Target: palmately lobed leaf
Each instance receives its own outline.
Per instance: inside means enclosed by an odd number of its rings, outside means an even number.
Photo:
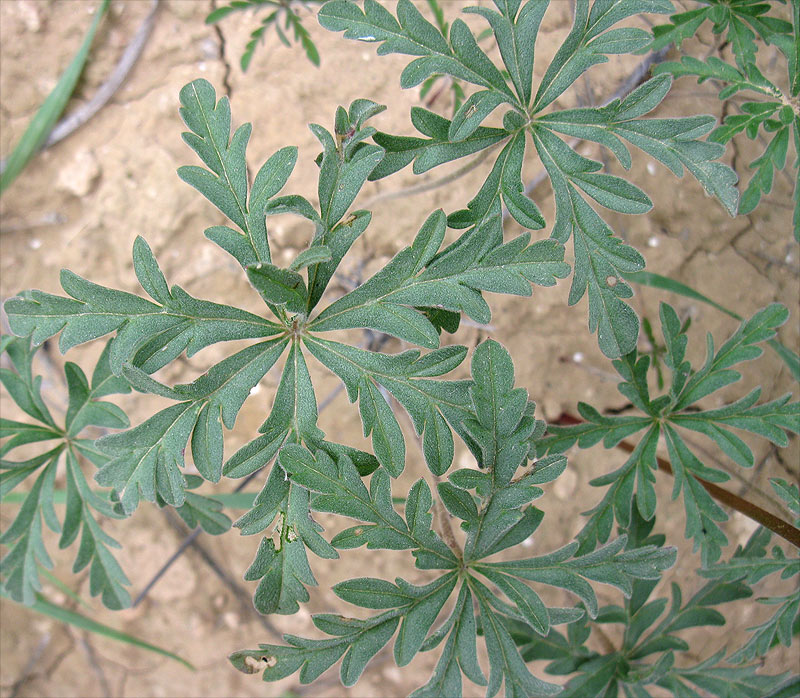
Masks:
[[[2,461],[0,477],[0,492],[3,496],[28,478],[37,475],[13,522],[0,538],[0,542],[12,548],[0,563],[4,590],[14,599],[27,605],[34,604],[41,587],[37,567],[51,568],[52,564],[42,537],[42,519],[53,532],[60,533],[59,548],[71,546],[81,533],[81,540],[73,568],[74,573],[89,567],[90,593],[94,596],[100,595],[105,606],[116,610],[130,606],[129,581],[110,549],[121,546],[99,527],[95,513],[110,518],[121,517],[106,497],[90,489],[77,455],[85,456],[99,467],[108,460],[92,448],[92,442],[79,437],[84,428],[90,425],[119,429],[128,425],[126,414],[112,403],[98,399],[111,394],[130,392],[130,386],[125,379],[111,374],[109,342],[98,359],[90,382],[78,366],[68,361],[64,368],[68,394],[64,428],[57,427],[41,395],[41,377],[32,374],[32,361],[38,347],[32,346],[30,337],[4,339],[2,347],[15,370],[3,368],[0,377],[16,403],[43,426],[0,420],[0,438],[12,437],[2,445],[2,454],[7,453],[22,445],[55,439],[58,443],[45,452],[21,462]],[[60,520],[54,507],[54,476],[63,455],[66,486],[66,507]]]

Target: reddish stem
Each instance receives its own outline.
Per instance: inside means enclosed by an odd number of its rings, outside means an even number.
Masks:
[[[791,524],[770,513],[753,503],[715,484],[692,475],[709,493],[717,501],[743,514],[784,539],[800,549],[800,530]],[[583,420],[569,413],[562,413],[554,423],[565,426],[583,423]],[[673,476],[673,471],[669,462],[660,456],[656,458],[659,469]],[[621,441],[615,446],[629,454],[635,449],[634,445],[627,441]]]

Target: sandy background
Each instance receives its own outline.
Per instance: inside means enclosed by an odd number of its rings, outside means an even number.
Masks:
[[[346,41],[321,29],[310,15],[306,23],[323,58],[316,70],[298,49],[286,50],[270,32],[244,75],[237,62],[256,20],[252,15],[234,15],[216,28],[203,24],[213,4],[204,0],[163,0],[150,39],[124,86],[89,124],[35,159],[0,200],[0,296],[4,299],[27,287],[59,293],[58,272],[63,266],[102,284],[140,293],[129,255],[136,234],[147,238],[169,279],[194,295],[260,312],[261,304],[233,260],[201,235],[206,227],[224,222],[221,214],[174,174],[177,166],[199,163],[180,137],[178,91],[185,82],[203,76],[231,97],[234,126],[250,120],[254,126],[248,156],[252,173],[278,147],[297,144],[300,160],[285,190],[315,200],[318,144],[305,124],[315,121],[331,129],[335,108],[363,96],[391,106],[371,123],[388,132],[411,135],[408,108],[420,102],[418,91],[398,88],[405,57],[376,57],[372,46]],[[341,696],[402,696],[426,680],[439,653],[423,654],[401,672],[384,651],[353,689],[342,689],[331,671],[315,687],[301,687],[295,675],[275,685],[236,672],[225,659],[231,651],[279,640],[272,630],[314,634],[311,612],[359,613],[333,596],[330,585],[352,576],[403,577],[418,584],[429,579],[406,553],[345,551],[339,563],[311,558],[319,584],[297,616],[268,618],[268,629],[247,601],[256,584],[240,581],[261,539],[232,532],[222,538],[200,537],[201,546],[241,589],[240,595],[218,577],[195,548],[184,554],[138,608],[115,614],[91,599],[95,618],[181,654],[199,667],[195,674],[164,658],[64,627],[7,602],[0,603],[0,696]],[[603,212],[611,227],[646,255],[649,269],[669,275],[747,315],[776,299],[789,305],[794,315],[780,333],[781,341],[797,349],[798,247],[790,238],[791,181],[778,173],[773,192],[753,215],[732,219],[691,179],[676,180],[666,169],[635,154],[630,176],[656,203],[650,216],[629,217]],[[612,369],[586,328],[586,299],[573,309],[566,306],[568,282],[535,291],[532,300],[492,296],[492,329],[468,326],[443,341],[473,346],[489,335],[502,342],[514,356],[518,381],[538,403],[538,414],[553,420],[583,399],[602,409],[624,406]],[[81,42],[97,3],[84,1],[0,0],[0,153],[6,157]],[[343,265],[345,275],[374,271],[411,239],[431,209],[461,209],[474,194],[488,170],[484,165],[447,188],[375,202],[373,222]],[[597,449],[571,455],[569,468],[538,503],[549,515],[525,552],[544,553],[567,543],[581,526],[579,512],[590,508],[602,494],[585,483],[624,462],[625,454]],[[136,595],[184,538],[155,507],[144,503],[129,522],[107,522],[107,530],[125,545],[120,557]],[[148,1],[115,0],[95,39],[91,57],[70,109],[91,98],[151,8]],[[728,487],[779,513],[766,477],[797,478],[798,446],[795,438],[784,453],[754,441],[759,466],[752,472],[738,471]],[[592,70],[559,105],[600,103],[625,78],[637,60],[629,57]],[[273,369],[241,411],[234,431],[226,436],[226,455],[251,439],[268,411],[280,375]],[[664,580],[682,579],[700,564],[682,538],[683,506],[667,503],[673,483],[660,473],[660,523],[684,554]],[[769,352],[726,395],[738,396],[759,383],[768,399],[793,388],[787,369]],[[722,113],[711,87],[681,80],[656,114]],[[709,307],[671,297],[680,314],[694,318],[690,355],[699,362],[705,345],[697,328],[706,328],[722,341],[735,323]],[[357,411],[341,392],[320,416],[320,427],[345,443],[365,446]],[[554,0],[545,18],[537,47],[538,76],[570,27],[571,2]],[[695,662],[765,617],[765,608],[740,606],[726,631],[697,636]],[[289,260],[308,243],[309,226],[290,218],[273,220],[272,244],[278,264]],[[158,377],[169,383],[189,381],[237,347],[219,344],[167,368]],[[65,393],[57,348],[51,348],[36,366],[45,376],[45,395],[56,414],[63,415]],[[407,468],[394,489],[400,495],[421,475],[432,483],[404,412],[399,419],[408,436]],[[50,536],[56,574],[88,600],[88,579],[69,573],[76,550],[58,551]],[[420,183],[407,169],[390,179],[367,185],[355,205]],[[137,394],[118,398],[136,424],[152,412],[159,400]],[[636,292],[635,307],[656,325],[662,293]],[[318,401],[331,393],[338,381],[311,360]],[[741,171],[754,158],[752,145],[739,139],[727,158]],[[736,514],[724,527],[733,541],[745,540],[753,525]],[[101,348],[98,343],[73,350],[67,358],[89,367]],[[798,659],[797,647],[771,656],[770,669],[789,668]],[[533,194],[549,222],[553,220],[553,201],[546,183]],[[780,80],[781,57],[769,46],[758,55]],[[710,34],[684,48],[705,57],[714,39]],[[319,515],[328,535],[350,524]],[[70,607],[73,603],[57,590],[46,585],[46,597]],[[541,165],[531,156],[523,175],[534,178]],[[599,586],[601,601],[620,602],[613,590]],[[5,528],[16,510],[6,504],[0,513]],[[573,602],[555,592],[546,598],[562,606]],[[421,180],[431,183],[449,171],[442,167]],[[3,416],[15,417],[14,408],[3,395]],[[709,449],[709,463],[732,468]],[[451,20],[462,2],[445,2]],[[593,158],[607,155],[590,146],[581,151]],[[231,491],[237,483],[223,480],[217,491]],[[463,449],[457,452],[456,465],[469,463]],[[505,230],[509,237],[521,232],[512,221]],[[449,115],[446,97],[434,106]],[[479,688],[466,684],[467,695],[481,695]],[[685,598],[700,585],[690,579]],[[406,348],[392,339],[388,351]]]

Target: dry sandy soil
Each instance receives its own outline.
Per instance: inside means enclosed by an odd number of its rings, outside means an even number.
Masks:
[[[179,137],[178,92],[183,84],[201,75],[230,95],[235,124],[254,123],[248,158],[252,169],[284,144],[299,145],[300,161],[285,190],[315,199],[317,143],[306,124],[331,125],[335,108],[363,96],[391,106],[373,122],[384,131],[411,134],[408,109],[421,101],[417,91],[398,88],[404,57],[376,58],[373,48],[324,32],[309,15],[307,24],[323,58],[316,70],[298,50],[285,49],[271,33],[245,75],[237,62],[256,20],[250,15],[231,17],[217,29],[203,23],[213,4],[206,0],[162,0],[149,43],[123,87],[89,124],[36,158],[0,201],[2,300],[27,287],[58,293],[58,272],[63,266],[102,284],[140,293],[129,257],[134,237],[143,234],[155,251],[170,282],[206,299],[235,303],[259,313],[259,302],[232,260],[201,235],[206,227],[223,222],[221,214],[175,176],[176,167],[196,161]],[[408,554],[347,551],[339,562],[312,559],[319,586],[297,616],[261,619],[247,600],[255,585],[241,581],[259,540],[232,532],[218,539],[200,536],[201,549],[191,547],[136,609],[114,614],[92,599],[93,617],[181,654],[197,666],[196,673],[152,654],[79,632],[2,601],[1,696],[401,696],[426,680],[437,653],[423,654],[401,672],[384,652],[354,688],[342,690],[331,671],[314,687],[301,687],[295,676],[273,685],[234,671],[225,658],[233,650],[279,640],[275,632],[314,633],[309,614],[321,611],[354,612],[331,593],[331,584],[357,574],[425,581]],[[656,202],[651,215],[634,217],[606,216],[613,228],[646,255],[649,269],[669,275],[747,315],[776,299],[788,304],[795,314],[779,335],[784,343],[797,349],[798,247],[790,238],[791,181],[778,174],[773,192],[753,215],[732,219],[689,177],[677,181],[666,169],[638,158],[629,174]],[[492,328],[466,326],[445,341],[472,345],[489,335],[504,343],[515,359],[518,381],[538,403],[538,414],[552,420],[584,399],[603,409],[624,406],[611,367],[586,329],[586,300],[571,308],[566,306],[567,282],[535,291],[532,299],[492,297]],[[0,4],[0,153],[7,155],[81,41],[97,2],[4,0]],[[383,197],[419,183],[407,169],[391,179],[365,186],[358,205],[376,197],[372,224],[345,263],[345,273],[374,270],[409,241],[431,209],[461,209],[487,173],[484,165],[450,186],[396,198]],[[545,552],[564,545],[580,529],[580,513],[599,498],[588,480],[621,464],[624,454],[597,449],[570,454],[570,467],[538,503],[548,514],[529,551]],[[125,545],[120,557],[136,595],[184,538],[155,507],[144,504],[128,522],[108,522],[108,530]],[[94,94],[150,9],[150,1],[113,0],[70,108],[77,108]],[[797,477],[797,439],[782,453],[756,442],[758,469],[736,473],[728,487],[779,513],[766,476]],[[241,412],[235,430],[225,437],[228,455],[251,438],[269,408],[278,381],[273,370]],[[722,113],[712,88],[685,80],[676,85],[658,114]],[[568,99],[599,103],[618,86],[637,61],[629,57],[593,70]],[[735,323],[708,306],[671,297],[681,315],[693,317],[692,358],[700,360],[704,346],[699,327],[723,339]],[[777,397],[793,387],[787,369],[769,351],[728,395],[762,384],[765,398]],[[690,572],[700,564],[682,538],[682,506],[664,503],[659,520],[681,550],[680,563],[663,580],[686,579],[687,595],[699,585]],[[340,392],[320,417],[320,426],[347,444],[363,445],[357,411]],[[538,76],[568,29],[572,3],[554,0],[544,22],[537,52]],[[764,615],[765,608],[741,607],[724,633],[695,636],[696,660],[737,639]],[[291,259],[307,242],[309,231],[303,222],[275,220],[271,232],[278,262]],[[56,411],[64,410],[63,358],[52,349],[36,368],[45,374],[45,396]],[[174,383],[193,379],[231,349],[213,347],[162,372],[161,379]],[[74,550],[58,552],[50,539],[58,576],[89,600],[88,579],[70,574]],[[396,486],[398,493],[427,472],[405,419],[409,448],[407,470]],[[153,409],[153,399],[137,394],[119,399],[137,424]],[[655,323],[662,294],[637,290],[636,308]],[[752,529],[750,521],[734,514],[725,527],[733,541],[743,541]],[[727,157],[741,172],[752,158],[752,144],[740,141]],[[314,364],[314,382],[320,399],[334,391],[337,381]],[[772,671],[796,665],[797,648],[777,652],[767,664]],[[546,183],[533,193],[549,221],[553,218],[552,196]],[[68,358],[88,366],[100,348],[92,345],[74,350]],[[709,35],[684,49],[705,56],[714,38]],[[72,602],[56,588],[45,586],[46,597],[69,606]],[[660,473],[661,502],[668,502],[672,482]],[[235,584],[226,584],[207,563],[209,555]],[[525,177],[533,178],[541,167],[533,156],[525,166]],[[775,50],[762,52],[767,68],[781,64]],[[6,528],[15,508],[4,504],[0,518]],[[328,534],[342,524],[322,515]],[[602,600],[619,602],[618,595],[601,588]],[[13,406],[4,394],[3,415],[14,416]],[[444,3],[450,19],[462,3]],[[236,483],[222,481],[216,491],[231,491]],[[444,173],[435,171],[421,181],[432,183]],[[556,594],[548,598],[564,606],[570,601]],[[459,450],[456,462],[468,464],[467,454]],[[445,97],[434,106],[447,114]],[[390,352],[405,348],[393,340]],[[520,232],[508,224],[507,236]]]

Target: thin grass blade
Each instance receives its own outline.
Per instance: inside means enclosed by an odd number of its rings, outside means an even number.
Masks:
[[[37,112],[14,150],[5,163],[0,179],[0,195],[5,190],[24,168],[35,154],[64,110],[72,94],[84,67],[98,26],[109,5],[110,0],[103,0],[96,12],[92,23],[80,48],[52,91]]]

